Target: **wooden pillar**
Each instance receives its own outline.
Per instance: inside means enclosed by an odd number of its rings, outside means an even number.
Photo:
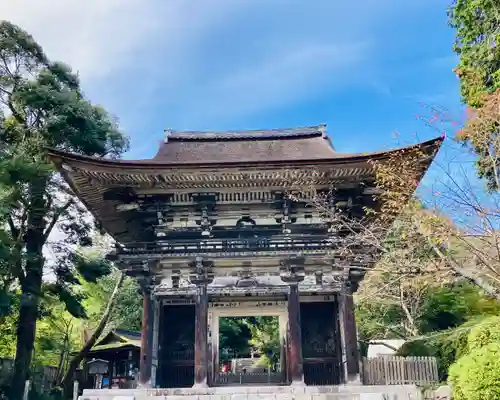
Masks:
[[[195,323],[195,334],[194,357],[195,366],[194,381],[194,387],[207,387],[208,385],[207,379],[208,367],[208,302],[207,283],[202,281],[197,287],[197,293],[195,305],[196,310]]]
[[[287,338],[287,328],[288,322],[287,316],[283,315],[279,315],[279,323],[280,345],[280,364],[279,369],[282,376],[282,379],[286,378],[286,371]]]
[[[152,357],[151,366],[151,387],[157,387],[158,358],[159,338],[159,330],[160,312],[162,309],[161,304],[159,299],[155,299],[153,302],[153,308],[152,306],[153,314],[153,327],[152,331],[153,335],[152,340]]]
[[[139,368],[139,386],[151,386],[152,355],[152,351],[153,315],[153,305],[151,299],[151,290],[143,283],[143,315],[141,335],[140,363]]]
[[[344,379],[345,383],[359,383],[360,379],[359,370],[359,355],[356,324],[355,317],[355,312],[352,288],[350,282],[345,282],[339,298],[339,311],[340,327],[344,372]]]
[[[290,364],[291,380],[292,385],[300,384],[304,384],[303,365],[301,332],[300,309],[300,304],[298,282],[290,282],[289,286],[288,311],[289,335],[289,359],[287,360]]]

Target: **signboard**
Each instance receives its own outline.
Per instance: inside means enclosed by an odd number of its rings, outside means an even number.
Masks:
[[[88,367],[88,373],[92,375],[96,375],[98,374],[100,375],[107,374],[108,370],[108,361],[100,359],[97,359],[90,361],[87,363]]]

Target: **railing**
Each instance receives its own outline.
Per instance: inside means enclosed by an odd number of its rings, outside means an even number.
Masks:
[[[305,237],[285,238],[287,237],[270,239],[256,238],[234,239],[219,239],[192,241],[181,241],[159,242],[137,243],[127,245],[125,249],[122,250],[121,254],[128,255],[138,255],[154,253],[176,255],[174,254],[198,253],[202,254],[225,253],[237,253],[267,251],[326,251],[335,247],[335,245],[330,238],[323,236],[303,236]]]
[[[214,381],[214,385],[218,386],[233,385],[252,385],[250,384],[275,385],[284,384],[285,382],[284,374],[280,372],[249,372],[247,373],[239,373],[235,374],[231,373],[218,373],[215,377]]]
[[[393,385],[414,384],[420,386],[426,386],[439,382],[437,363],[436,357],[407,357],[383,356],[375,358],[363,358],[363,383],[366,385]]]

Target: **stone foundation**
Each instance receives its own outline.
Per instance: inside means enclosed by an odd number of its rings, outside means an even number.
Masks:
[[[85,390],[79,400],[213,400],[421,400],[422,396],[419,389],[412,385],[376,386],[362,386],[347,385],[343,386],[326,386],[322,387],[304,386],[267,386],[262,386],[202,388],[167,389],[115,389]]]

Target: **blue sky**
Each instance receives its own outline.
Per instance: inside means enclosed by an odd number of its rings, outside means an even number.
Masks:
[[[52,58],[67,62],[80,73],[84,90],[93,102],[100,103],[119,118],[123,130],[131,136],[132,148],[125,158],[147,158],[154,154],[166,128],[193,130],[216,130],[288,127],[326,123],[334,145],[340,152],[365,152],[395,146],[394,132],[399,130],[402,142],[414,142],[438,135],[414,117],[421,112],[419,102],[440,104],[454,111],[460,108],[458,81],[452,70],[457,60],[452,52],[453,32],[447,25],[446,9],[451,0],[370,0],[343,2],[324,0],[111,0],[104,1],[46,0],[42,6],[35,0],[0,3],[0,14],[32,33]]]

